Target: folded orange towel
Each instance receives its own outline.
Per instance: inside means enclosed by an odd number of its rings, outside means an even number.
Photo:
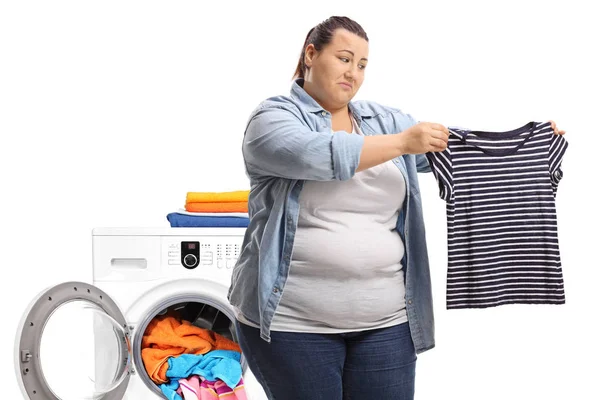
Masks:
[[[245,190],[241,191],[219,192],[188,192],[186,196],[186,203],[202,203],[235,202],[247,202],[249,195],[249,190]]]
[[[232,212],[241,212],[248,213],[248,202],[233,202],[217,203],[213,202],[201,203],[195,202],[193,203],[186,203],[185,207],[186,211],[191,212],[213,212],[217,213]]]
[[[212,331],[198,327],[185,320],[179,322],[176,318],[167,315],[155,318],[148,326],[142,339],[142,357],[147,373],[154,382],[158,384],[168,382],[166,375],[168,367],[168,358],[184,354],[205,354],[212,350],[230,350],[242,352],[238,344]]]

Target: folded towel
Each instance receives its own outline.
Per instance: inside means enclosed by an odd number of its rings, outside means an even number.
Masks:
[[[186,203],[185,206],[186,211],[193,212],[211,212],[215,213],[220,212],[241,212],[248,213],[248,202],[224,202],[223,203],[217,202],[198,202]]]
[[[219,192],[188,192],[186,196],[186,203],[195,203],[202,202],[200,203],[227,202],[247,202],[249,195],[249,190],[240,190],[242,191]]]
[[[172,227],[247,227],[249,224],[249,218],[239,217],[202,216],[187,215],[176,213],[168,213],[167,219]]]
[[[172,357],[187,354],[204,354],[217,349],[230,350],[242,352],[238,344],[212,331],[198,327],[185,320],[181,322],[172,316],[167,315],[154,318],[147,327],[142,340],[142,358],[147,372],[152,380],[156,383],[164,383],[168,382],[166,374],[168,368],[167,361]]]
[[[249,218],[249,213],[231,212],[214,213],[208,212],[191,212],[187,211],[183,208],[178,208],[175,212],[179,214],[195,216],[207,216],[230,217],[242,217]]]
[[[220,350],[216,350],[203,355],[184,354],[180,356],[169,359],[168,364],[167,377],[170,378],[170,382],[166,384],[161,384],[160,389],[168,399],[178,399],[174,396],[179,396],[176,392],[180,385],[179,380],[194,375],[199,375],[210,381],[220,380],[230,387],[236,387],[242,378],[242,370],[240,362],[241,354],[233,351]]]

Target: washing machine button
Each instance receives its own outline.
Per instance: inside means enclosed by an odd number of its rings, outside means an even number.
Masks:
[[[198,264],[198,260],[196,256],[192,254],[188,254],[184,257],[183,262],[185,267],[188,268],[195,268]]]
[[[226,264],[225,260],[217,260],[217,268],[222,268],[226,266]]]

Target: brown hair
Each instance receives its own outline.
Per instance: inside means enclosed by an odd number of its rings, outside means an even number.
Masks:
[[[306,48],[309,44],[313,44],[317,51],[321,51],[323,47],[330,43],[333,37],[335,30],[341,28],[355,34],[368,42],[368,38],[366,33],[362,27],[356,22],[347,17],[337,16],[333,16],[313,27],[308,33],[304,43],[293,79],[300,78],[304,78],[304,71],[307,68],[304,61]]]

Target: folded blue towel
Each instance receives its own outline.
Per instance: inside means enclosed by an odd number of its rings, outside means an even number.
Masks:
[[[172,227],[247,227],[249,223],[249,218],[241,217],[231,217],[209,216],[197,216],[174,213],[167,214],[167,219],[170,223]]]
[[[175,357],[168,358],[168,369],[165,376],[170,379],[169,383],[160,385],[160,389],[169,400],[182,398],[176,392],[179,387],[179,379],[188,378],[194,375],[199,375],[210,381],[221,380],[231,388],[235,388],[242,377],[242,370],[240,362],[241,356],[239,352],[227,350],[214,350],[203,355],[185,354]]]

